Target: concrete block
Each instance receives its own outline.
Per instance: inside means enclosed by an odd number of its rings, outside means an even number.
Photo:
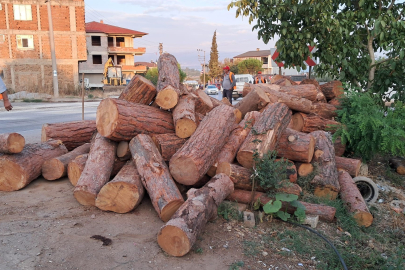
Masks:
[[[306,216],[305,220],[304,220],[303,224],[310,225],[312,229],[313,228],[316,228],[319,220],[319,216]]]
[[[255,227],[255,217],[253,212],[245,211],[243,212],[244,220],[244,225],[247,227],[251,228]]]

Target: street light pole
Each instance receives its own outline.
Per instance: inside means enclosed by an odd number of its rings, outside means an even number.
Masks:
[[[205,51],[201,49],[197,49],[198,52],[203,52],[203,61],[202,59],[203,63],[203,89],[205,92]],[[198,58],[201,64],[201,57],[199,53],[198,56],[200,58]]]
[[[55,98],[59,97],[58,82],[57,72],[57,68],[55,52],[54,35],[53,28],[53,24],[52,17],[50,0],[46,0],[47,6],[48,15],[49,27],[49,35],[51,54],[52,61],[53,79],[54,96]]]

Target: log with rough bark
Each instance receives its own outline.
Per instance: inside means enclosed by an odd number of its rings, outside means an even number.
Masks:
[[[305,80],[301,81],[300,85],[311,84],[313,84],[317,89],[318,94],[317,95],[316,101],[313,102],[320,103],[325,103],[327,102],[326,98],[320,89],[320,86],[318,82],[314,79],[303,79]]]
[[[170,134],[156,134],[152,135],[152,139],[154,142],[162,157],[165,161],[169,161],[174,154],[182,147],[187,140],[188,139],[183,139],[178,137],[174,134],[172,133],[168,133]]]
[[[305,202],[299,201],[306,208],[305,211],[306,215],[318,215],[321,220],[328,222],[333,222],[336,212],[336,208],[329,206],[321,204],[313,204]],[[264,205],[275,198],[267,197],[265,193],[255,192],[254,196],[252,201],[252,195],[250,191],[240,190],[235,190],[232,194],[227,197],[227,200],[234,201],[241,203],[249,204],[253,201],[254,202],[260,200],[261,205]],[[293,214],[296,210],[296,208],[289,205],[289,203],[283,202],[282,209],[287,209],[287,213]]]
[[[77,156],[89,153],[91,143],[87,143],[61,156],[50,159],[44,162],[42,166],[42,173],[43,177],[47,180],[54,180],[59,179],[67,175],[67,168],[70,161],[74,160]]]
[[[91,139],[96,131],[96,120],[85,120],[83,121],[65,122],[50,124],[45,124],[42,126],[41,139],[42,142],[46,142],[50,139],[57,140],[61,140],[68,150],[70,151],[86,143],[90,143]]]
[[[204,115],[204,116],[214,108],[213,102],[209,96],[202,90],[197,90],[195,91],[194,91],[192,96],[195,98],[195,112]]]
[[[283,157],[292,160],[307,163],[311,162],[313,156],[315,144],[315,140],[313,136],[309,134],[304,133],[293,130],[294,129],[287,128],[281,135],[278,141],[278,144],[276,149],[278,157]]]
[[[236,108],[242,113],[242,117],[244,117],[248,112],[253,111],[258,111],[266,106],[270,101],[266,94],[262,89],[258,88],[254,88],[251,92],[234,106]]]
[[[307,163],[295,162],[295,165],[297,170],[297,174],[301,177],[305,177],[309,175],[313,172],[314,168],[314,167],[311,163]]]
[[[204,176],[216,160],[232,129],[235,123],[234,109],[232,107],[225,105],[220,105],[212,110],[203,120],[189,140],[184,144],[170,160],[170,171],[174,179],[181,184],[192,185],[196,183],[203,176]]]
[[[104,185],[98,194],[96,199],[95,206],[104,211],[110,211],[118,213],[126,213],[132,211],[139,205],[143,198],[145,191],[139,174],[133,161],[129,160],[122,168],[119,173],[115,176],[113,180]]]
[[[389,164],[391,168],[395,169],[397,173],[401,175],[405,175],[405,161],[399,158],[393,158],[389,159]]]
[[[336,139],[334,143],[335,155],[337,156],[341,156],[345,153],[346,147],[346,145],[344,144],[342,144],[341,137],[340,137],[336,138]]]
[[[95,205],[95,200],[97,195],[100,190],[110,179],[116,154],[117,143],[104,137],[98,132],[92,144],[85,167],[74,189],[74,196],[79,203],[83,205]]]
[[[310,113],[316,114],[317,115],[326,119],[331,119],[337,116],[337,111],[336,107],[330,104],[326,103],[314,103],[312,105]]]
[[[157,105],[166,110],[174,108],[177,104],[180,96],[182,94],[180,88],[180,78],[179,71],[176,58],[172,55],[167,53],[163,53],[159,58],[157,64],[159,73],[158,78],[157,86],[156,88],[157,92],[156,101]]]
[[[231,106],[233,106],[230,102],[228,98],[225,97],[220,101],[226,105]]]
[[[258,158],[262,158],[265,153],[276,149],[277,141],[281,134],[287,127],[291,119],[291,111],[285,104],[279,103],[274,104],[269,104],[256,121],[252,129],[240,148],[237,154],[237,160],[244,168],[252,168],[254,164],[254,155],[256,151],[258,154]]]
[[[0,134],[0,153],[11,154],[13,154],[20,153],[23,149],[25,145],[25,138],[21,135],[17,133],[6,133],[4,134]]]
[[[331,81],[325,84],[321,85],[320,84],[320,88],[327,100],[331,100],[332,99],[341,97],[344,93],[343,87],[341,82],[339,81]]]
[[[169,170],[166,164],[155,145],[151,137],[145,134],[141,134],[130,140],[130,147],[134,162],[142,181],[143,185],[147,191],[151,200],[152,204],[160,218],[166,223],[171,217],[184,202],[184,200],[169,172]]]
[[[285,86],[289,86],[294,85],[290,82],[291,81],[285,78],[282,78],[274,82],[275,85]],[[296,85],[296,83],[293,84]]]
[[[362,161],[357,159],[347,158],[343,157],[335,156],[336,165],[337,169],[342,169],[346,171],[353,177],[357,177],[359,174]]]
[[[339,183],[341,188],[340,191],[340,196],[346,207],[349,212],[354,214],[353,216],[359,226],[363,226],[368,227],[373,223],[373,217],[368,208],[365,201],[355,183],[349,173],[340,169],[339,174]]]
[[[273,84],[277,81],[284,78],[284,76],[278,74],[276,75],[271,77],[270,82],[270,84]]]
[[[304,124],[303,117],[299,114],[301,113],[294,113],[292,116],[291,120],[288,126],[288,128],[295,130],[299,132],[302,131]]]
[[[339,109],[341,107],[341,103],[340,99],[336,98],[333,99],[332,98],[329,102],[328,100],[328,104],[335,106],[335,108]]]
[[[67,153],[66,147],[58,140],[52,140],[45,142],[25,145],[24,149],[20,153],[14,154],[0,154],[0,191],[15,191],[23,188],[41,175],[42,166],[45,161],[62,155]]]
[[[157,134],[174,133],[175,128],[174,127],[172,114],[146,105],[115,99],[109,98],[102,100],[97,110],[96,120],[98,132],[103,136],[114,141],[129,141],[138,134]]]
[[[331,137],[327,132],[321,131],[315,131],[310,134],[315,137],[315,151],[313,161],[318,163],[319,174],[314,177],[311,183],[315,188],[314,192],[314,196],[326,198],[332,200],[336,199],[337,196],[340,189],[338,178],[338,174],[336,166],[335,153],[334,148]]]
[[[119,159],[124,160],[128,160],[132,158],[132,156],[129,147],[129,142],[127,141],[121,141],[120,143],[119,141],[117,148],[117,152],[116,154]]]
[[[239,124],[242,120],[243,119],[242,112],[238,109],[234,108],[227,98],[223,98],[222,102],[210,96],[209,97],[213,104],[213,108],[222,105],[226,104],[224,105],[232,106],[234,109],[235,119],[236,117],[236,123]],[[224,101],[226,100],[227,102]]]
[[[202,233],[203,229],[208,221],[216,217],[217,213],[217,209],[219,205],[227,196],[233,192],[234,186],[228,176],[221,174],[217,175],[203,187],[199,189],[190,189],[187,193],[188,199],[178,210],[173,216],[170,221],[161,228],[158,234],[157,239],[159,245],[164,251],[173,256],[183,256],[189,252],[196,241],[199,234]]]
[[[326,119],[315,114],[311,114],[297,113],[297,116],[295,116],[296,125],[294,125],[295,129],[291,126],[290,128],[306,133],[308,133],[320,130],[324,131],[328,131],[332,133],[334,133],[338,128],[340,124],[337,121]],[[299,128],[301,125],[300,123],[302,123],[302,129],[300,131]]]
[[[279,91],[285,93],[299,97],[307,99],[314,102],[317,101],[318,92],[316,86],[315,86],[311,84],[308,84],[304,85],[297,85],[285,86],[281,86]]]
[[[187,138],[191,136],[195,131],[197,127],[195,115],[195,101],[193,97],[189,95],[183,95],[180,99],[177,105],[173,111],[173,120],[175,125],[175,129],[176,135],[180,138]]]
[[[150,81],[143,76],[139,75],[135,75],[120,95],[119,98],[120,99],[141,104],[148,105],[153,101],[157,93],[156,88],[151,81]]]

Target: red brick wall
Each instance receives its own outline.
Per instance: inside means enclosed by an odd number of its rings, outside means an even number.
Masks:
[[[76,31],[85,31],[85,8],[83,7],[75,7],[76,21]]]
[[[55,49],[55,53],[56,59],[72,59],[72,39],[70,36],[64,35],[55,35],[54,37]],[[42,36],[42,49],[43,59],[51,59],[51,52],[50,48],[49,37],[47,36]]]
[[[32,20],[30,21],[14,20],[14,13],[13,4],[9,4],[8,6],[9,24],[10,29],[19,30],[38,30],[38,26],[37,9],[36,5],[31,5],[32,16]]]
[[[51,10],[53,19],[53,30],[56,31],[70,31],[70,19],[69,6],[51,6]],[[45,5],[41,5],[40,8],[40,16],[41,30],[46,31],[50,30],[49,29],[47,6]]]
[[[39,43],[39,39],[38,35],[33,35],[34,43],[34,49],[26,49],[22,50],[17,48],[17,44],[16,35],[10,35],[12,54],[12,58],[15,59],[39,59],[40,57]]]
[[[6,20],[5,7],[5,3],[1,3],[2,6],[2,10],[0,10],[0,29],[7,29]]]
[[[9,55],[8,36],[9,35],[4,35],[5,40],[4,43],[0,43],[0,58],[7,58],[11,57]],[[0,34],[0,38],[2,38],[1,36]]]
[[[77,36],[77,48],[78,50],[77,55],[78,59],[87,59],[86,39],[86,36],[84,35],[80,36]]]

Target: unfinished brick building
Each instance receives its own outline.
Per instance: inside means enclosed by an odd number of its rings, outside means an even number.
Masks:
[[[42,92],[52,93],[52,66],[49,36],[49,28],[47,6],[44,0],[0,0],[0,74],[9,89],[17,92],[21,91]],[[79,82],[78,67],[79,61],[87,60],[86,47],[85,18],[85,8],[84,0],[60,0],[51,2],[51,10],[52,14],[59,89],[60,93],[72,91]]]

